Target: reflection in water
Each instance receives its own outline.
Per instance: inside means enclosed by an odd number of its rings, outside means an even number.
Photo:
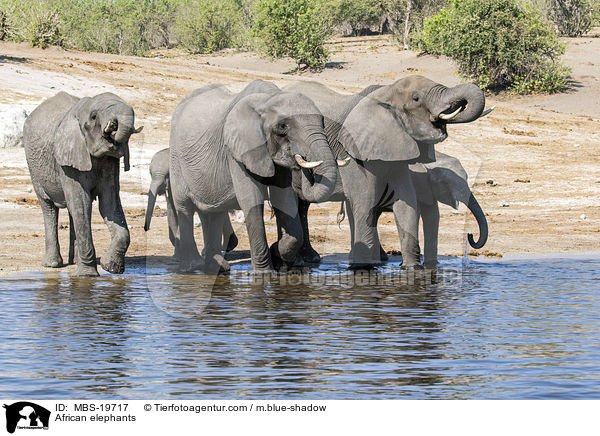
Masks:
[[[336,265],[326,264],[305,274],[263,278],[246,275],[247,265],[236,265],[231,275],[214,277],[201,274],[179,275],[157,265],[131,267],[125,275],[83,279],[70,278],[64,271],[0,279],[0,317],[3,327],[0,337],[0,394],[6,397],[55,398],[313,398],[600,398],[600,377],[599,260],[590,259],[554,259],[472,264],[461,270],[461,259],[449,259],[436,276],[422,276],[412,283],[393,281],[398,265],[393,263],[366,277],[357,276]]]

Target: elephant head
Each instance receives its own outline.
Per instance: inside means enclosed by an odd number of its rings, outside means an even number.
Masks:
[[[359,160],[411,161],[430,162],[435,159],[433,145],[446,139],[447,135],[446,125],[450,123],[465,123],[475,120],[484,114],[485,98],[483,91],[474,84],[461,84],[451,89],[421,76],[409,76],[386,86],[377,87],[359,102],[345,120],[340,135],[340,140],[350,155]]]
[[[148,201],[146,211],[144,230],[148,231],[150,227],[151,218],[154,210],[156,199],[158,195],[163,195],[166,193],[169,176],[169,148],[161,150],[154,155],[151,161],[149,170],[151,175],[151,182],[148,194]],[[171,201],[169,197],[167,201]]]
[[[326,139],[323,116],[311,100],[301,94],[285,92],[253,94],[240,99],[230,111],[224,125],[224,139],[234,159],[242,164],[251,173],[264,178],[275,176],[275,165],[302,173],[301,189],[303,197],[312,202],[322,202],[329,198],[336,184],[337,173],[336,162]]]
[[[478,241],[474,241],[473,234],[468,234],[468,240],[470,245],[474,248],[479,249],[483,247],[487,241],[488,235],[488,226],[486,217],[477,201],[471,191],[468,184],[468,175],[458,159],[440,152],[436,151],[435,154],[436,161],[424,165],[428,180],[428,183],[419,183],[415,184],[419,200],[430,198],[430,201],[438,201],[457,209],[460,201],[467,206],[477,221],[480,235]],[[430,187],[430,192],[422,192],[428,188],[426,186]]]
[[[101,158],[106,156],[117,158],[124,157],[124,170],[129,171],[129,146],[128,142],[131,134],[140,132],[142,127],[135,129],[134,124],[134,113],[133,108],[119,97],[111,93],[104,93],[93,97],[85,97],[79,100],[64,116],[59,123],[54,133],[54,155],[59,165],[72,167],[82,171],[89,171],[92,167],[92,157]]]

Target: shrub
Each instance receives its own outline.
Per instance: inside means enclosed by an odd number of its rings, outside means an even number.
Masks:
[[[234,45],[235,32],[242,24],[239,8],[233,1],[213,0],[188,0],[178,9],[175,27],[175,35],[180,45],[192,53],[210,53]]]
[[[590,30],[594,11],[590,0],[550,0],[549,15],[551,19],[556,25],[560,35],[572,37],[580,36],[586,33]]]
[[[352,35],[359,35],[365,29],[369,29],[375,25],[380,26],[384,12],[384,5],[382,0],[339,0],[335,8],[335,19],[337,23],[342,23],[347,24],[350,28]]]
[[[559,43],[556,33],[550,23],[543,18],[539,12],[517,0],[455,0],[452,4],[426,22],[420,37],[423,49],[427,52],[447,55],[456,61],[462,74],[472,79],[482,87],[492,90],[508,89],[517,93],[554,92],[566,88],[570,71],[557,60],[564,52],[564,46]]]
[[[258,0],[255,8],[256,18],[253,30],[253,34],[258,37],[267,53],[275,57],[289,56],[296,61],[298,69],[307,68],[314,70],[322,69],[327,61],[328,53],[324,46],[326,39],[331,33],[331,16],[327,11],[326,5],[320,4],[318,0]]]

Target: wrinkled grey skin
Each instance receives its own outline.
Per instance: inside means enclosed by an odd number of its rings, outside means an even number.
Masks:
[[[169,182],[169,149],[167,148],[156,153],[152,158],[149,169],[151,176],[151,182],[148,194],[148,202],[146,210],[144,230],[147,231],[150,229],[151,220],[155,205],[157,196],[161,195],[165,195],[167,202],[167,216],[169,232],[169,239],[174,248],[174,253],[173,257],[178,261],[180,257],[179,250],[179,227],[170,189]],[[233,250],[237,245],[238,241],[228,216],[224,223],[223,236],[223,249],[228,252]]]
[[[93,97],[77,98],[62,91],[42,103],[30,114],[25,123],[23,133],[24,147],[33,185],[43,212],[45,227],[45,254],[42,265],[49,267],[59,267],[63,265],[58,239],[58,209],[66,207],[69,211],[71,237],[69,253],[69,264],[76,260],[77,266],[75,276],[94,276],[98,275],[91,230],[91,211],[93,199],[98,198],[100,212],[111,234],[111,245],[101,259],[101,266],[108,272],[121,274],[124,270],[124,256],[131,240],[119,194],[119,158],[124,157],[124,169],[129,171],[129,137],[134,132],[134,109],[115,94],[105,93]]]
[[[350,158],[349,165],[339,168],[340,182],[330,200],[346,200],[351,230],[351,245],[350,260],[352,268],[367,268],[381,263],[380,244],[377,232],[377,220],[385,209],[393,209],[403,249],[403,268],[422,268],[419,257],[417,198],[408,165],[417,162],[426,163],[434,160],[434,145],[447,138],[446,124],[451,123],[463,123],[473,121],[481,115],[486,101],[483,93],[476,85],[459,85],[451,89],[420,76],[409,76],[386,86],[375,86],[363,91],[364,97],[341,95],[316,82],[301,82],[286,86],[283,90],[302,93],[312,99],[324,116],[328,138],[337,159]],[[320,261],[306,236],[301,252],[306,261]],[[308,205],[301,202],[300,209],[304,229],[308,229],[306,217]],[[454,112],[459,108],[464,108],[451,121],[444,121],[440,117]]]
[[[297,211],[297,200],[291,185],[291,172],[301,172],[293,154],[299,154],[307,161],[323,161],[321,165],[311,170],[303,170],[299,177],[298,188],[312,201],[319,202],[329,198],[335,186],[337,175],[336,164],[324,134],[323,117],[311,100],[299,94],[285,93],[271,83],[258,80],[251,83],[239,94],[233,94],[222,85],[209,85],[194,91],[179,104],[173,115],[170,142],[170,184],[180,229],[180,270],[187,271],[203,266],[205,272],[214,273],[228,270],[229,266],[221,254],[221,241],[223,225],[229,210],[243,209],[251,250],[252,270],[256,272],[270,271],[293,264],[303,241],[302,229]],[[270,199],[281,233],[280,239],[268,248],[263,218],[265,199]],[[204,241],[204,260],[200,257],[193,236],[193,214],[197,210],[202,222]]]
[[[433,268],[437,266],[439,215],[438,201],[457,209],[460,201],[467,206],[477,221],[479,228],[479,239],[475,241],[472,234],[468,234],[468,241],[471,246],[478,249],[483,247],[487,241],[488,233],[488,225],[484,214],[468,185],[468,177],[459,160],[454,157],[435,151],[436,162],[424,164],[417,163],[409,166],[413,183],[416,189],[418,204],[418,211],[423,223],[424,241],[424,265],[429,268]]]

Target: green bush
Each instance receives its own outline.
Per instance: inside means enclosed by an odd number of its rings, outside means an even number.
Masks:
[[[331,15],[328,11],[327,4],[320,3],[319,0],[258,0],[255,9],[256,18],[253,29],[253,34],[260,40],[263,47],[269,55],[276,57],[289,56],[296,61],[298,69],[307,68],[314,70],[319,70],[323,68],[329,54],[324,46],[326,39],[330,36],[332,27]]]
[[[188,0],[178,9],[175,27],[175,35],[181,46],[193,53],[209,53],[235,45],[235,30],[242,26],[240,10],[237,4],[230,0]]]
[[[551,19],[556,25],[560,35],[572,37],[580,36],[588,32],[591,28],[594,10],[593,6],[589,0],[549,0],[550,5],[549,10],[549,15]]]
[[[518,93],[553,92],[565,89],[568,83],[569,70],[557,60],[564,52],[564,46],[559,43],[555,30],[550,23],[543,18],[539,12],[517,0],[454,0],[454,2],[426,22],[420,37],[422,47],[426,52],[447,55],[457,62],[460,72],[473,80],[482,87],[492,90],[508,89]]]
[[[339,0],[335,6],[335,19],[337,23],[342,23],[346,24],[350,27],[352,35],[357,35],[364,29],[369,29],[374,26],[379,26],[382,20],[384,13],[384,2],[381,0]]]

